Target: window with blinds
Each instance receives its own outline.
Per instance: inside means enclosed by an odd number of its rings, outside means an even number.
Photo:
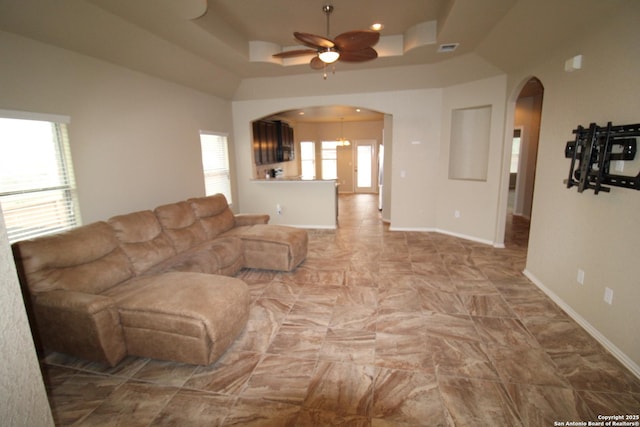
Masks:
[[[9,241],[12,242],[67,230],[80,224],[76,190],[68,140],[66,123],[58,121],[36,120],[29,118],[16,118],[21,114],[2,114],[8,112],[0,112],[0,203],[4,217]],[[25,113],[25,117],[36,116]],[[56,116],[55,120],[61,119]]]
[[[336,141],[322,141],[321,146],[321,153],[322,179],[328,180],[331,179],[337,179],[337,148],[340,142]]]
[[[224,134],[204,132],[200,132],[202,159],[206,195],[211,195],[219,193],[224,194],[229,205],[232,203],[228,148],[227,136]]]

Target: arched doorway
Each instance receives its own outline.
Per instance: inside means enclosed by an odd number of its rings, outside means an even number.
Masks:
[[[364,107],[344,104],[334,105],[308,106],[270,113],[250,121],[252,132],[249,138],[252,142],[251,160],[253,167],[252,176],[254,181],[262,179],[270,170],[276,177],[293,178],[309,181],[320,181],[335,180],[338,185],[336,195],[360,193],[369,193],[376,196],[376,215],[381,211],[384,219],[390,218],[390,174],[382,174],[386,167],[389,171],[391,151],[391,115]],[[294,143],[288,157],[279,156],[277,149],[270,157],[269,150],[262,150],[262,137],[256,138],[256,126],[259,122],[286,126],[292,129]],[[363,170],[368,171],[366,182],[361,182]],[[385,156],[381,156],[383,144],[387,145]],[[284,197],[282,192],[277,195],[279,201]],[[261,197],[266,198],[265,191],[261,191]],[[281,205],[285,202],[278,201],[276,205]],[[278,143],[270,144],[277,147]]]
[[[535,183],[535,176],[544,88],[540,80],[535,77],[530,77],[522,86],[515,101],[515,106],[513,128],[513,136],[511,142],[511,160],[508,165],[509,169],[509,195],[507,203],[507,215],[505,240],[523,244],[528,240],[528,225],[531,218],[533,198]]]

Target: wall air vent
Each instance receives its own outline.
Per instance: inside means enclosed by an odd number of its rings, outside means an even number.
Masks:
[[[459,43],[450,43],[446,44],[441,44],[438,49],[439,54],[440,53],[453,52],[459,45]]]

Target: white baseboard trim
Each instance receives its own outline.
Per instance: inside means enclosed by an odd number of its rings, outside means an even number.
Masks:
[[[637,377],[640,378],[640,366],[631,359],[621,350],[585,319],[556,294],[548,288],[529,271],[526,268],[522,273],[548,296],[564,311],[594,338],[601,344],[619,361]]]
[[[435,229],[436,233],[437,232],[455,237],[461,238],[467,240],[476,242],[492,246],[494,245],[494,242],[489,240],[479,238],[449,231],[440,229]]]
[[[432,232],[437,231],[437,230],[433,228],[419,227],[396,227],[391,225],[389,229],[390,231],[394,231],[415,232]]]
[[[448,235],[459,238],[484,244],[497,247],[498,248],[504,248],[504,245],[497,245],[492,241],[462,234],[436,228],[420,227],[398,227],[390,226],[389,230],[392,231],[420,232],[436,232],[442,234]]]
[[[333,230],[337,229],[337,226],[325,225],[298,225],[282,224],[278,224],[280,225],[284,225],[297,228],[310,229],[316,229]]]

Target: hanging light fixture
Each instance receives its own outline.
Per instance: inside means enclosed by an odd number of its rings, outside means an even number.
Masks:
[[[340,138],[338,138],[339,146],[350,146],[351,144],[349,140],[344,138],[343,128],[344,122],[344,118],[341,118],[341,129]]]
[[[340,57],[340,53],[333,47],[327,47],[327,48],[318,53],[318,58],[326,64],[331,64],[337,61]],[[323,11],[326,16],[326,36],[328,40],[330,36],[330,15],[333,11],[333,6],[328,4],[323,7]]]

